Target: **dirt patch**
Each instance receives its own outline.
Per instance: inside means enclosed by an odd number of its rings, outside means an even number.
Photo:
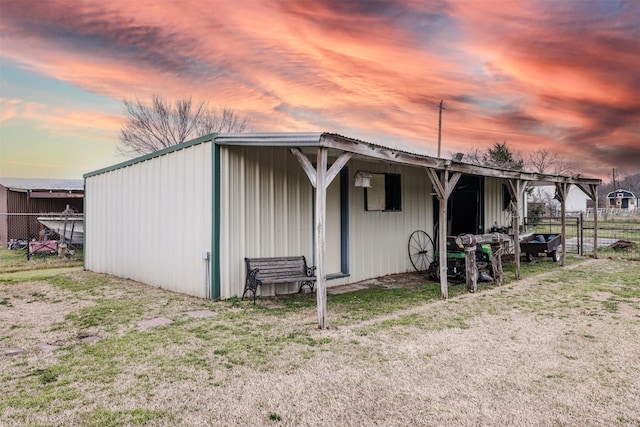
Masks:
[[[342,314],[329,305],[329,329],[316,329],[316,307],[293,308],[279,304],[243,302],[211,303],[116,279],[103,288],[71,293],[42,282],[13,285],[2,289],[10,305],[0,306],[2,348],[27,348],[26,353],[0,359],[4,390],[12,404],[0,403],[0,425],[100,425],[107,421],[121,425],[297,425],[331,426],[340,425],[431,426],[454,425],[598,425],[631,426],[640,424],[640,298],[634,290],[638,283],[629,274],[620,279],[620,269],[638,267],[602,260],[589,260],[499,287],[403,309],[362,320],[354,315],[356,305]],[[118,328],[91,327],[100,341],[39,349],[43,334],[59,335],[66,344],[80,335],[77,330],[57,329],[82,309],[97,304],[97,294],[105,308],[98,313]],[[419,275],[389,276],[357,285],[371,287],[417,287],[424,283]],[[144,301],[143,309],[105,305],[105,298],[121,301]],[[164,327],[139,326],[142,321],[159,319]],[[331,321],[339,315],[346,319],[334,326]],[[605,278],[606,284],[593,281],[596,276]],[[125,314],[132,318],[118,323]]]
[[[139,328],[143,329],[156,327],[168,325],[174,322],[172,319],[165,317],[157,317],[155,318],[147,319],[139,321],[136,323]]]
[[[93,301],[86,299],[78,299],[75,293],[61,289],[43,281],[25,282],[18,285],[0,285],[3,296],[10,307],[0,307],[0,321],[2,336],[5,341],[10,341],[15,346],[27,350],[34,350],[38,348],[38,343],[54,344],[72,341],[76,335],[76,331],[55,327],[64,323],[68,314],[93,305]]]

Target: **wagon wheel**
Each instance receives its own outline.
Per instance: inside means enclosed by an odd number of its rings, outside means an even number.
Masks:
[[[417,230],[412,233],[409,239],[408,246],[408,250],[411,263],[415,270],[419,272],[426,272],[434,258],[434,243],[427,233],[421,230]]]

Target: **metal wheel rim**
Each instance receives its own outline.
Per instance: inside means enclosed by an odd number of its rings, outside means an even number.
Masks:
[[[434,258],[434,243],[427,233],[422,230],[416,230],[410,236],[408,244],[408,250],[411,263],[415,270],[419,272],[426,272]]]

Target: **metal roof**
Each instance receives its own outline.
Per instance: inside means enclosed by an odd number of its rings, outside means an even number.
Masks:
[[[32,191],[38,190],[51,191],[84,191],[84,181],[81,179],[55,179],[33,178],[8,178],[0,177],[0,185],[13,190]]]
[[[629,198],[636,198],[635,194],[629,190],[625,190],[617,189],[619,190],[612,191],[607,194],[607,198],[614,198],[618,197]]]
[[[570,183],[588,185],[600,185],[602,180],[596,179],[544,174],[540,174],[532,172],[507,170],[495,167],[475,165],[448,159],[438,158],[404,148],[387,146],[347,137],[335,133],[325,132],[265,132],[261,133],[221,133],[208,135],[106,168],[84,174],[85,178],[122,168],[198,144],[212,142],[218,145],[232,146],[236,145],[247,146],[258,146],[300,148],[323,147],[351,152],[355,155],[360,157],[407,164],[431,168],[484,176],[490,176],[509,179],[520,179],[539,184]]]

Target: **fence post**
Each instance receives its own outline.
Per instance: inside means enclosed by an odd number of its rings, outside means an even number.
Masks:
[[[579,221],[579,225],[578,229],[579,237],[579,255],[582,256],[584,255],[584,215],[582,211],[580,212]]]

